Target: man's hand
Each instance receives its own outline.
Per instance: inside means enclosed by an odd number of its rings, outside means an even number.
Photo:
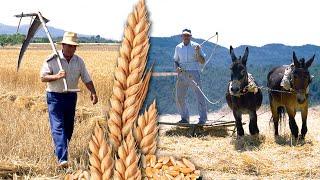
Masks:
[[[91,93],[91,100],[94,106],[98,101],[98,98],[96,94]]]
[[[203,58],[202,55],[200,53],[200,45],[196,45],[195,48],[195,57],[198,61],[199,63],[204,64],[205,62],[204,56]]]
[[[176,70],[177,73],[181,73],[182,72],[182,68],[181,67],[177,67]]]
[[[64,70],[60,70],[56,75],[57,80],[60,79],[67,77],[66,76],[66,74]]]
[[[200,53],[200,45],[196,45],[195,48],[196,54],[199,55]]]

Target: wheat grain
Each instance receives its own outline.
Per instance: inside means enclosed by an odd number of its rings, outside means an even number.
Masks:
[[[189,179],[194,180],[200,177],[200,171],[195,169],[195,165],[188,160],[184,158],[180,161],[181,160],[175,160],[172,156],[168,157],[160,157],[157,161],[155,155],[146,155],[146,156],[143,163],[146,167],[145,168],[143,174],[144,177],[152,179],[152,178],[157,179]]]

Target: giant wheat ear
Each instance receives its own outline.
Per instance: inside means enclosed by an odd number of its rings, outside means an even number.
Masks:
[[[138,116],[138,113],[146,94],[148,85],[150,78],[150,72],[144,74],[149,46],[149,40],[148,33],[150,25],[148,21],[146,8],[144,0],[140,0],[135,7],[132,13],[128,15],[127,23],[125,27],[123,40],[119,52],[118,64],[115,70],[115,78],[113,88],[113,94],[110,100],[111,104],[111,108],[109,113],[110,117],[108,121],[110,141],[116,149],[120,146],[122,138],[128,135],[133,126],[134,122]]]

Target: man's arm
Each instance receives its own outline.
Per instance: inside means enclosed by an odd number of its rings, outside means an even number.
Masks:
[[[62,70],[61,72],[60,70],[58,74],[51,75],[53,74],[48,74],[41,76],[41,81],[44,82],[48,82],[55,81],[60,79],[65,78],[65,71]]]
[[[81,78],[87,88],[90,92],[90,97],[93,104],[96,104],[98,101],[98,99],[96,91],[92,80],[90,76],[82,59],[81,60]]]
[[[96,92],[93,82],[94,81],[90,81],[86,83],[85,84],[85,85],[90,92],[90,97],[93,104],[96,104],[98,102],[98,98]]]
[[[50,55],[48,59],[44,62],[40,71],[40,77],[42,82],[48,82],[55,81],[60,79],[65,78],[66,75],[64,70],[59,71],[57,74],[53,74],[52,68],[49,65],[48,61],[49,61],[54,58],[56,57],[54,55]]]
[[[178,51],[178,47],[176,46],[174,55],[173,60],[174,58],[174,67],[177,73],[180,73],[181,71],[181,69],[179,65],[179,58]]]

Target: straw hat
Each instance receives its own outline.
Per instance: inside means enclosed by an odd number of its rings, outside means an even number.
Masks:
[[[73,32],[65,32],[63,38],[64,39],[60,42],[57,42],[57,44],[65,44],[78,46],[79,45],[78,40],[77,34]]]

